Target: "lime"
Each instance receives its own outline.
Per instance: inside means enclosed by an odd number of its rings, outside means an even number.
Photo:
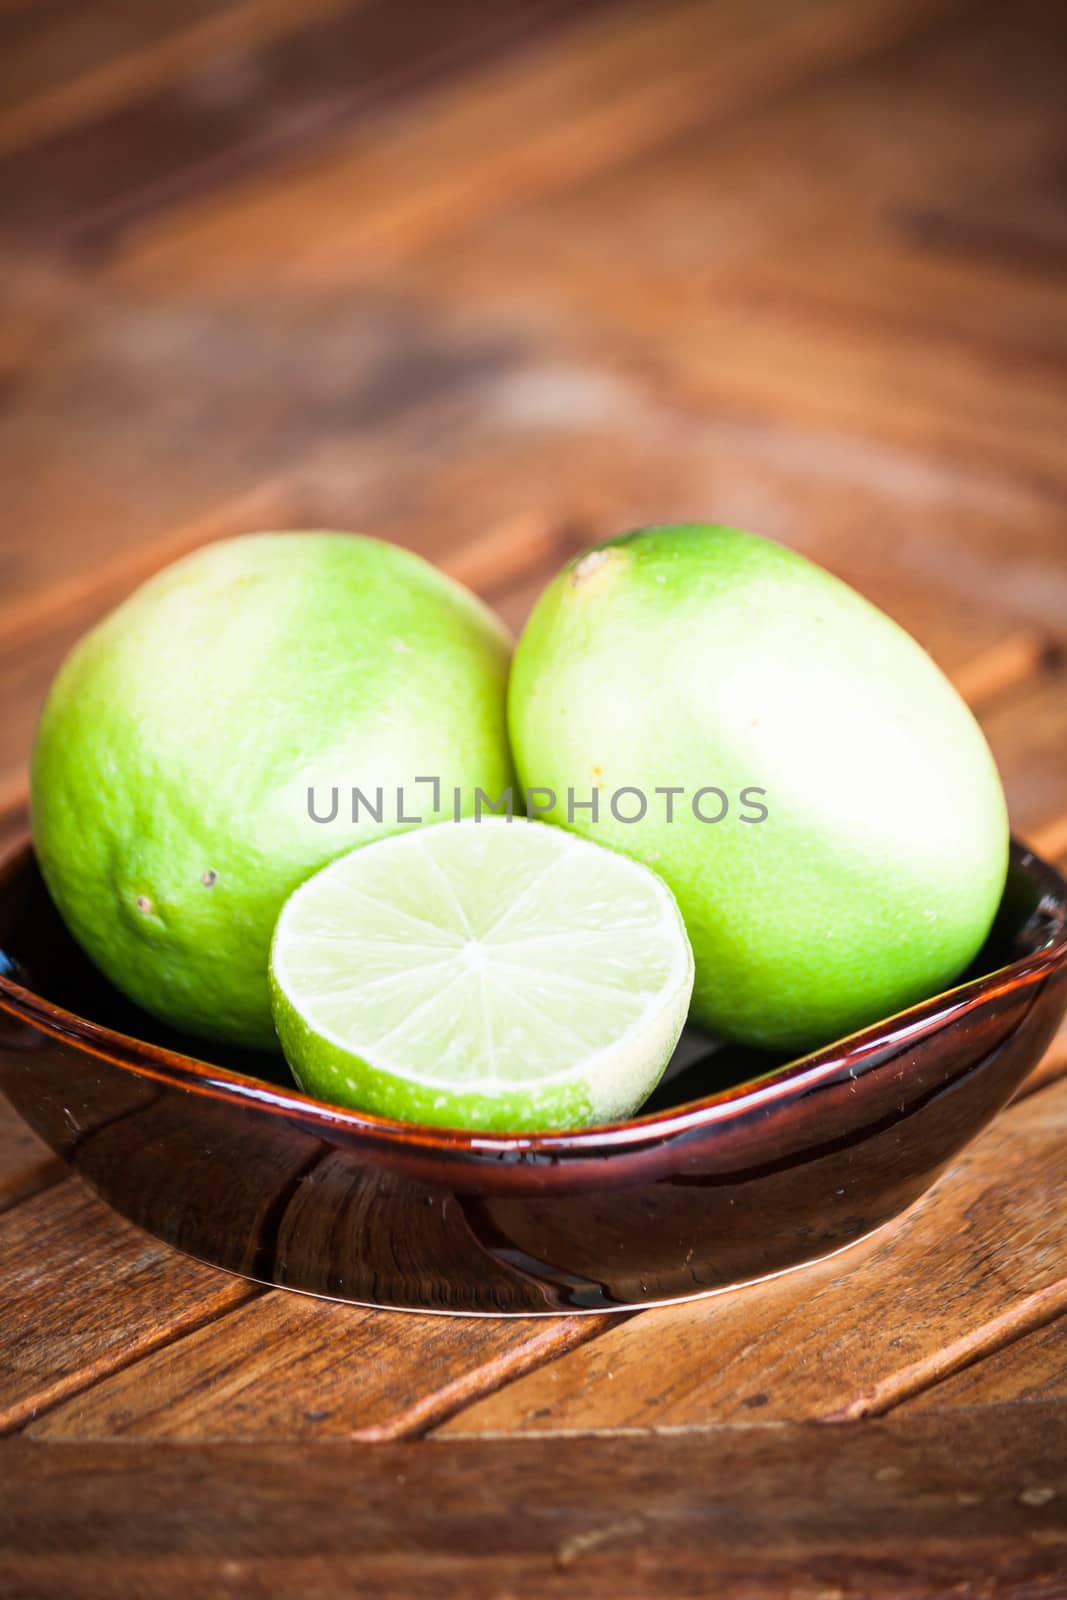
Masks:
[[[498,817],[423,828],[348,854],[312,877],[287,901],[274,935],[271,964],[275,1022],[288,1060],[301,1087],[321,1098],[401,1120],[477,1129],[520,1130],[572,1128],[627,1117],[645,1100],[663,1073],[685,1021],[693,978],[692,954],[675,900],[657,875],[612,852],[538,823]]]
[[[542,595],[517,648],[508,696],[512,744],[522,784],[538,788],[537,813],[641,860],[662,874],[677,896],[696,954],[693,1015],[727,1037],[775,1048],[804,1049],[854,1030],[949,986],[974,957],[987,933],[1005,882],[1008,836],[1004,797],[991,754],[971,713],[929,656],[900,627],[844,584],[790,550],[734,528],[699,525],[650,528],[604,544],[572,562]]]
[[[365,538],[328,532],[253,535],[207,546],[148,582],[77,645],[57,676],[40,722],[31,777],[36,848],[49,890],[74,936],[108,977],[139,1004],[178,1028],[247,1045],[275,1048],[268,982],[269,942],[279,911],[293,889],[324,863],[360,844],[414,824],[475,810],[477,786],[494,798],[513,781],[503,713],[510,643],[500,622],[471,594],[408,551]]]

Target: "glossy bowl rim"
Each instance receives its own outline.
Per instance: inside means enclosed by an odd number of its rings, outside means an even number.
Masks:
[[[786,1062],[762,1076],[665,1111],[580,1129],[537,1132],[476,1131],[398,1121],[324,1102],[296,1088],[284,1088],[94,1022],[48,1000],[0,973],[0,1011],[133,1075],[275,1115],[295,1116],[330,1133],[341,1132],[446,1156],[482,1159],[530,1153],[558,1158],[604,1156],[670,1140],[764,1106],[833,1077],[846,1063],[862,1061],[891,1044],[919,1034],[935,1020],[960,1016],[1012,990],[1067,969],[1067,882],[1053,865],[1013,836],[1010,860],[1032,874],[1057,913],[1059,926],[1046,946],[1003,967],[939,993],[856,1032]],[[0,886],[34,854],[32,838],[26,833],[0,855]]]

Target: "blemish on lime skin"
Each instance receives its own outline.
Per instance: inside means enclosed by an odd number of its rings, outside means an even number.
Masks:
[[[214,869],[208,869],[201,875],[201,882],[204,887],[211,888],[218,882],[218,872]]]
[[[606,563],[612,559],[612,551],[600,548],[591,550],[581,557],[572,569],[571,576],[571,584],[576,587],[585,581]]]
[[[151,916],[154,912],[154,907],[150,898],[147,895],[141,894],[136,897],[135,905],[138,912],[144,916]]]

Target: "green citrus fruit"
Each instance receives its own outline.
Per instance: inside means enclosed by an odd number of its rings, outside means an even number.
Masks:
[[[1005,881],[1008,835],[1004,797],[991,754],[970,712],[928,655],[891,620],[841,582],[782,546],[731,528],[699,525],[647,529],[606,543],[569,564],[541,597],[517,648],[508,696],[512,744],[522,784],[554,792],[533,797],[531,810],[638,858],[661,873],[677,896],[697,959],[693,1014],[725,1035],[772,1048],[803,1049],[856,1029],[953,983],[986,937]],[[599,807],[596,821],[588,807],[594,787]]]
[[[334,533],[258,534],[205,547],[148,582],[77,645],[57,675],[41,719],[33,758],[32,805],[35,844],[48,888],[74,936],[112,981],[146,1009],[183,1030],[249,1045],[275,1047],[268,984],[268,944],[284,899],[312,872],[342,852],[413,822],[442,817],[473,809],[476,785],[494,797],[512,781],[503,707],[510,645],[498,620],[473,596],[411,553],[370,539]],[[352,787],[361,790],[353,824]]]
[[[404,1120],[466,1128],[509,1130],[564,1129],[626,1117],[642,1104],[663,1073],[685,1021],[693,980],[693,958],[677,904],[661,879],[640,865],[555,828],[499,817],[422,828],[351,853],[318,872],[290,897],[277,924],[271,958],[276,1024],[289,1062],[302,1087],[328,1100]]]

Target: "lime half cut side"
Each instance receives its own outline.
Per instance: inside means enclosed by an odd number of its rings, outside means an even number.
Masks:
[[[504,1131],[560,1130],[619,1120],[639,1109],[663,1073],[686,1019],[694,972],[690,944],[672,893],[652,870],[553,826],[501,817],[426,826],[355,850],[315,874],[286,901],[273,938],[271,973],[275,1025],[294,1075],[303,1089],[322,1099],[393,1119],[459,1128]]]

